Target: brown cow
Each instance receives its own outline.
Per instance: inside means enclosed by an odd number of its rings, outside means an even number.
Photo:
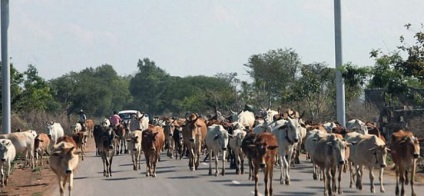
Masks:
[[[115,150],[117,143],[117,139],[118,137],[115,132],[114,132],[112,127],[108,127],[103,131],[101,131],[98,137],[98,142],[97,146],[102,159],[104,171],[103,170],[103,175],[106,177],[111,177],[112,175],[111,167],[114,154],[115,154]]]
[[[77,146],[77,149],[80,149],[81,159],[84,160],[85,151],[86,139],[88,136],[83,132],[76,132],[78,133],[74,133],[73,132],[72,137],[75,142]]]
[[[124,122],[124,123],[116,125],[114,128],[114,132],[115,132],[118,138],[118,141],[116,150],[116,154],[121,154],[124,152],[126,155],[128,152],[128,151],[126,139],[127,135],[129,131],[128,124]]]
[[[39,160],[41,167],[43,164],[43,156],[45,152],[48,156],[49,154],[49,152],[50,140],[47,134],[43,133],[41,133],[37,135],[34,141],[34,151],[35,159],[36,159],[35,163],[37,166],[37,160]]]
[[[199,115],[195,113],[193,113],[187,118],[186,119],[186,124],[183,129],[183,135],[184,145],[188,148],[189,154],[189,167],[191,171],[193,171],[197,169],[199,165],[199,160],[204,141],[205,141],[207,130],[206,124],[204,119],[199,117]]]
[[[94,126],[95,124],[93,120],[91,119],[87,119],[85,122],[85,126],[86,130],[88,133],[88,137],[93,137]]]
[[[277,154],[277,148],[278,146],[276,136],[268,132],[264,132],[257,135],[255,140],[253,144],[248,145],[248,149],[249,148],[253,154],[251,154],[252,158],[254,172],[255,186],[255,195],[258,196],[258,173],[260,167],[264,171],[265,193],[266,196],[273,194],[272,184],[273,170],[276,160],[275,158]]]
[[[52,150],[52,154],[49,159],[51,169],[57,176],[59,181],[60,193],[61,196],[64,195],[64,191],[67,181],[69,182],[68,189],[70,196],[73,186],[73,176],[78,164],[79,159],[77,154],[75,152],[76,148],[75,148],[74,144],[68,142],[62,141],[55,145]]]
[[[408,169],[411,174],[410,182],[411,186],[411,195],[415,196],[414,183],[416,168],[416,162],[420,152],[420,147],[418,139],[414,136],[412,132],[407,130],[400,130],[393,133],[391,137],[392,142],[390,146],[392,158],[395,164],[396,176],[396,189],[395,194],[399,196],[399,180],[401,184],[401,195],[405,195],[404,185],[408,183]]]
[[[386,140],[382,133],[381,132],[375,124],[370,122],[366,122],[366,125],[368,130],[368,134],[372,134],[377,136],[377,137],[381,139],[385,142],[386,142]]]
[[[160,153],[164,145],[165,138],[164,135],[163,128],[159,126],[151,125],[149,125],[148,129],[142,132],[142,142],[141,140],[142,149],[145,155],[146,163],[146,176],[150,176],[155,177],[156,175],[156,164],[159,158]]]

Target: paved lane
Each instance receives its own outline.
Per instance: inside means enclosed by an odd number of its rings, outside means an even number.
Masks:
[[[234,169],[227,169],[227,175],[217,177],[208,175],[208,163],[202,163],[197,171],[189,171],[187,159],[179,160],[171,160],[162,153],[162,161],[158,163],[157,174],[157,178],[145,177],[145,165],[143,160],[141,172],[132,170],[131,158],[127,154],[114,157],[112,168],[113,176],[109,178],[103,177],[103,168],[101,158],[96,156],[91,151],[81,163],[74,180],[74,191],[73,195],[98,195],[107,196],[142,195],[146,194],[153,195],[191,195],[195,196],[208,195],[224,195],[239,196],[253,195],[254,186],[254,182],[247,180],[247,174],[243,175],[236,175]],[[273,181],[274,195],[323,195],[323,182],[312,180],[312,173],[311,164],[303,160],[302,163],[291,170],[291,185],[280,185],[278,180],[280,171],[275,168]],[[376,186],[376,194],[370,193],[368,173],[363,177],[364,185],[364,190],[361,191],[349,188],[348,174],[343,175],[342,187],[345,195],[394,195],[394,188],[395,182],[393,176],[385,175],[385,183],[386,193],[379,193],[379,186]],[[263,176],[261,172],[259,190],[263,195],[264,189]],[[417,194],[424,193],[424,188],[423,184],[416,184]],[[410,193],[410,185],[406,188],[408,196]]]

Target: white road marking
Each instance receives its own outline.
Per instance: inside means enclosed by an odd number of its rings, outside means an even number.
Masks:
[[[233,180],[232,183],[235,184],[239,184],[241,183],[235,180]]]
[[[202,162],[204,163],[200,163],[203,165],[208,165],[208,163]]]
[[[259,193],[258,192],[258,196],[263,196],[263,194]],[[254,195],[255,194],[254,191],[250,192]]]

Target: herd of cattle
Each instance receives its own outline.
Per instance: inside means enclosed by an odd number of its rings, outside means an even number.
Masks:
[[[59,179],[60,194],[63,195],[67,184],[70,196],[73,184],[73,175],[80,159],[84,160],[84,151],[88,137],[95,137],[96,155],[102,158],[105,177],[112,177],[112,160],[115,154],[130,153],[134,170],[140,170],[142,154],[144,154],[146,169],[146,176],[156,177],[156,166],[162,151],[166,150],[167,157],[178,159],[188,156],[188,165],[191,172],[198,169],[201,155],[205,154],[205,160],[209,157],[209,175],[225,175],[225,163],[228,159],[237,174],[244,174],[244,160],[248,163],[248,178],[255,181],[254,193],[258,196],[258,171],[264,172],[265,195],[273,195],[272,183],[274,166],[279,165],[280,171],[280,183],[290,185],[290,168],[299,162],[299,154],[303,150],[312,163],[313,171],[312,176],[315,180],[319,179],[324,181],[324,195],[343,194],[340,184],[342,172],[350,171],[350,187],[362,188],[362,177],[364,165],[369,171],[370,183],[370,191],[375,193],[373,168],[379,168],[380,192],[384,192],[383,179],[383,171],[386,166],[386,156],[390,155],[393,161],[396,174],[396,195],[405,195],[405,184],[411,183],[411,195],[416,195],[414,188],[414,178],[417,159],[420,153],[419,141],[409,130],[399,130],[393,133],[390,138],[385,138],[373,123],[365,123],[357,119],[351,120],[344,127],[336,122],[318,123],[304,122],[299,112],[288,109],[282,112],[266,109],[256,116],[251,111],[241,111],[224,118],[217,110],[214,116],[207,118],[200,116],[196,113],[189,113],[183,118],[155,117],[149,124],[149,119],[140,113],[112,127],[107,118],[96,124],[90,118],[84,123],[76,123],[72,135],[65,135],[61,124],[52,122],[46,123],[46,133],[38,133],[32,130],[7,134],[0,134],[0,152],[1,186],[6,186],[10,172],[11,163],[15,158],[17,153],[23,153],[25,157],[24,167],[29,166],[43,165],[43,155],[49,155],[48,164]],[[219,172],[219,158],[222,164]],[[214,158],[214,170],[212,168]]]

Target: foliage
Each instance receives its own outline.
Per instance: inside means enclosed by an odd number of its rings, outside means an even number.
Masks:
[[[267,100],[269,105],[270,103],[277,101],[278,105],[285,102],[292,101],[288,97],[293,84],[296,79],[296,75],[301,64],[300,60],[297,53],[291,49],[279,49],[275,50],[271,50],[264,54],[260,54],[252,55],[244,66],[248,68],[247,72],[254,80],[253,84],[257,91],[263,91],[258,94],[265,94],[267,98],[262,97],[258,97],[255,99]]]

